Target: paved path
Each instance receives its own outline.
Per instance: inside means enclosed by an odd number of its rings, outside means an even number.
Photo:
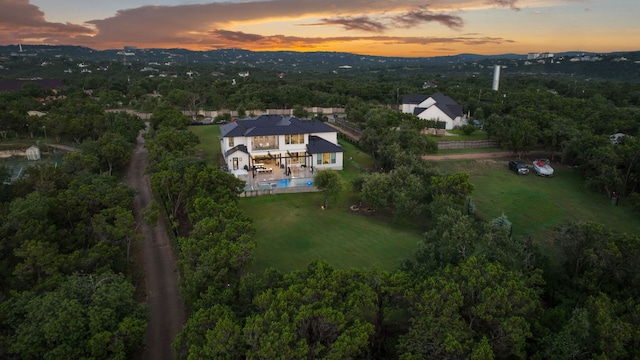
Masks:
[[[134,209],[139,231],[144,237],[143,255],[145,274],[147,303],[149,310],[149,318],[145,341],[146,345],[144,358],[152,360],[175,359],[174,354],[171,348],[171,344],[182,328],[184,321],[183,303],[179,295],[178,282],[178,276],[175,259],[173,255],[165,225],[160,220],[156,226],[148,226],[141,215],[142,211],[152,200],[152,195],[145,171],[149,160],[147,150],[144,146],[144,139],[139,135],[137,146],[132,156],[127,175],[127,179],[129,186],[136,190],[137,194],[134,199]]]

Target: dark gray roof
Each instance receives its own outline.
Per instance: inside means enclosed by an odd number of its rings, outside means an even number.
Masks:
[[[428,95],[420,94],[407,94],[403,96],[402,104],[418,104],[430,97]]]
[[[335,129],[317,120],[301,120],[294,117],[285,117],[281,115],[262,115],[256,118],[250,118],[238,120],[221,126],[221,134],[220,138],[231,137],[246,137],[276,135],[336,132]]]
[[[463,116],[463,107],[451,98],[439,92],[429,95],[425,95],[417,94],[405,95],[405,97],[410,96],[415,96],[411,99],[418,99],[422,96],[422,100],[415,103],[419,103],[429,98],[433,98],[436,103],[432,106],[436,106],[448,116],[452,119],[454,119],[459,116]],[[415,108],[413,114],[417,115],[426,110],[426,108]],[[408,103],[404,101],[404,96],[403,98],[403,103]]]
[[[327,153],[331,153],[344,152],[341,146],[332,143],[324,139],[317,136],[309,136],[309,142],[307,145],[307,152],[311,154]]]
[[[230,155],[238,151],[245,152],[243,153],[249,154],[247,147],[245,145],[241,144],[242,145],[238,145],[228,150],[225,154],[225,158],[226,158]]]

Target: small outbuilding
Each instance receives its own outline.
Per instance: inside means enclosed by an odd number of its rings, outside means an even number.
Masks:
[[[39,147],[35,146],[30,146],[26,151],[26,155],[28,160],[40,160],[41,158],[41,153]]]

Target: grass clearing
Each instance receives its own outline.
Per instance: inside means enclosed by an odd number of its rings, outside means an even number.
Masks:
[[[613,206],[608,198],[584,188],[583,181],[579,173],[567,166],[554,163],[555,177],[547,178],[536,176],[533,172],[525,176],[519,176],[507,169],[507,159],[484,159],[474,160],[440,161],[437,165],[443,170],[449,172],[468,172],[471,176],[471,181],[475,186],[472,196],[478,214],[485,220],[490,220],[504,213],[513,224],[513,233],[515,237],[530,237],[540,246],[542,250],[552,258],[557,250],[553,244],[553,229],[561,224],[573,221],[588,221],[601,223],[617,231],[636,234],[640,233],[640,222],[627,205],[621,202],[619,206]]]
[[[189,129],[200,139],[200,143],[196,147],[196,155],[204,160],[208,163],[216,166],[220,165],[221,153],[218,137],[221,134],[219,125],[200,125],[198,126],[190,126]]]
[[[380,216],[369,216],[349,211],[349,206],[355,203],[352,194],[350,181],[363,172],[373,168],[374,164],[369,155],[347,141],[339,141],[344,150],[344,170],[339,172],[345,184],[345,188],[337,201],[329,200],[329,210],[323,210],[319,207],[323,202],[322,193],[283,194],[251,198],[240,199],[240,208],[253,220],[257,231],[255,237],[257,244],[253,271],[260,272],[269,267],[275,267],[283,271],[288,271],[305,268],[311,260],[320,259],[329,262],[333,267],[341,269],[376,266],[388,270],[396,270],[402,260],[413,255],[422,236],[420,229],[395,226]]]
[[[430,155],[444,155],[467,154],[478,153],[499,152],[503,152],[507,150],[499,148],[468,148],[466,149],[462,148],[460,149],[439,149],[432,153],[427,154]]]
[[[395,270],[403,259],[409,257],[414,253],[421,238],[420,232],[395,227],[377,218],[350,212],[348,206],[332,205],[330,201],[328,210],[321,210],[322,198],[321,193],[305,193],[301,194],[285,194],[241,199],[240,208],[252,219],[257,230],[255,238],[257,245],[253,270],[259,273],[269,267],[275,267],[283,271],[288,271],[305,268],[312,259],[322,259],[339,269],[376,266],[388,270]]]
[[[443,136],[427,135],[434,139],[438,142],[443,141],[458,141],[481,140],[486,140],[487,136],[486,132],[482,130],[477,130],[469,135],[464,134],[463,130],[457,129],[453,129],[451,130],[447,130],[448,133],[454,135],[447,136]]]

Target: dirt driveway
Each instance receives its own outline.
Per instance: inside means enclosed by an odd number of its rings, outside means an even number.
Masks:
[[[174,354],[171,348],[171,344],[182,328],[184,321],[184,313],[183,304],[179,294],[176,261],[173,255],[165,225],[160,220],[156,226],[148,226],[141,215],[143,210],[152,200],[152,195],[145,171],[149,160],[147,150],[144,146],[144,139],[139,135],[137,142],[137,146],[132,156],[127,175],[127,180],[130,187],[137,191],[134,201],[134,212],[140,233],[144,235],[143,256],[146,286],[146,293],[149,315],[146,333],[144,358],[152,360],[175,359]]]

